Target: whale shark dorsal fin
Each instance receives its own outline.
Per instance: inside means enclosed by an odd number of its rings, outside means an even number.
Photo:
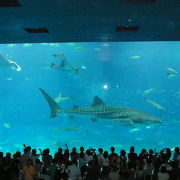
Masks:
[[[95,96],[91,105],[91,107],[102,106],[102,105],[105,106],[106,104],[97,96]]]

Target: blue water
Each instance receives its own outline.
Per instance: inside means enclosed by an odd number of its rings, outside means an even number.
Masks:
[[[113,145],[118,150],[123,149],[127,150],[133,144],[138,152],[143,148],[155,148],[158,150],[165,147],[172,147],[179,146],[180,130],[180,116],[179,112],[180,102],[180,42],[122,42],[120,43],[72,43],[10,44],[0,45],[0,53],[6,58],[14,61],[22,67],[22,71],[18,72],[14,70],[0,67],[0,151],[8,152],[6,151],[14,152],[23,148],[23,144],[29,145],[35,148],[45,148],[50,147],[52,154],[60,146],[64,147],[64,144],[68,144],[71,149],[74,146],[79,147],[82,145],[87,148],[90,146],[96,148],[100,146],[107,149]],[[164,121],[160,124],[156,125],[129,127],[119,122],[114,122],[110,120],[101,120],[94,122],[87,116],[73,118],[66,114],[60,114],[54,119],[49,119],[50,110],[47,103],[38,88],[43,88],[55,99],[60,92],[64,96],[70,97],[73,99],[60,102],[60,108],[70,108],[75,104],[81,107],[86,107],[91,105],[94,96],[98,96],[105,102],[110,105],[126,106],[138,109],[155,116]],[[48,67],[55,59],[52,55],[63,51],[67,59],[71,64],[79,67],[82,69],[79,73],[67,72],[62,71]],[[148,98],[165,108],[165,110],[159,109],[146,101]],[[155,89],[151,93],[145,93],[148,89]],[[167,73],[173,74],[168,78]],[[177,72],[166,69],[170,68]]]

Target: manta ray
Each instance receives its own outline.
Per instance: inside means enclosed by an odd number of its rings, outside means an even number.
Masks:
[[[0,68],[4,68],[11,69],[18,71],[21,71],[22,70],[20,66],[15,62],[11,60],[9,60],[5,58],[1,55],[0,56]]]
[[[98,118],[99,119],[105,119],[109,120],[116,121],[128,124],[140,124],[157,123],[161,123],[162,121],[158,118],[156,117],[139,110],[132,108],[122,106],[118,106],[108,105],[101,100],[98,96],[95,96],[91,105],[92,106],[81,108],[75,105],[70,109],[62,109],[47,92],[40,88],[39,88],[41,92],[45,98],[50,107],[51,111],[50,118],[54,118],[59,114],[63,113],[70,114],[77,114],[85,116],[91,116],[93,121],[96,122]]]
[[[64,54],[65,53],[59,53],[57,54],[53,54],[53,57],[55,57],[57,61],[57,63],[51,62],[53,63],[49,66],[50,68],[59,69],[63,71],[77,72],[81,69],[79,68],[78,67],[73,65],[69,63]]]

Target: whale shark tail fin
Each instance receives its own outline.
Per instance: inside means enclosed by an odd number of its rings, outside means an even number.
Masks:
[[[55,118],[60,111],[61,109],[58,105],[53,98],[51,98],[49,94],[45,91],[43,89],[39,88],[39,89],[45,98],[47,102],[48,103],[51,110],[50,118]]]

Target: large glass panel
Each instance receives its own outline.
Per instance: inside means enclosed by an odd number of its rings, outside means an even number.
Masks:
[[[127,150],[133,144],[139,152],[141,148],[152,148],[161,149],[165,147],[173,148],[179,145],[180,130],[180,50],[180,42],[122,42],[120,43],[52,43],[30,44],[10,44],[0,45],[0,103],[0,150],[5,152],[9,151],[13,152],[22,149],[24,144],[30,145],[34,148],[51,148],[51,152],[55,152],[60,146],[64,148],[64,144],[68,144],[70,148],[74,146],[79,147],[82,145],[87,148],[90,146],[96,148],[100,146],[107,149],[113,144],[119,152],[120,148]],[[47,102],[48,100],[53,111],[50,118],[50,109]],[[52,98],[52,99],[45,93],[47,92]]]

